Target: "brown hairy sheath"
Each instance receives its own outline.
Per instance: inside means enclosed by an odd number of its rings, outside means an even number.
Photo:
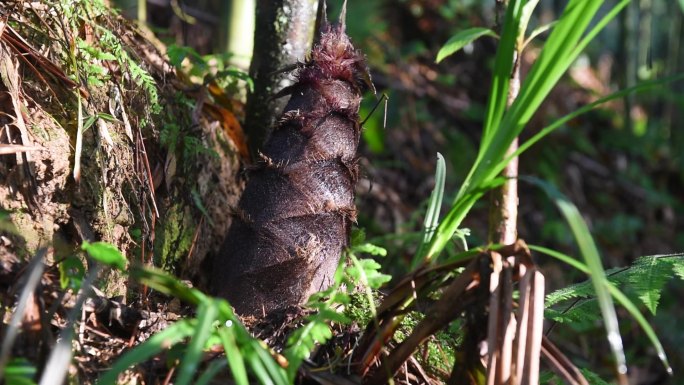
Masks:
[[[215,258],[209,275],[214,294],[228,299],[239,314],[257,316],[284,307],[302,304],[312,294],[330,286],[343,249],[348,245],[351,225],[355,220],[354,189],[358,175],[356,154],[360,133],[358,113],[362,90],[366,85],[371,87],[364,56],[354,48],[345,32],[344,22],[329,26],[326,20],[322,27],[322,32],[307,61],[299,68],[296,83],[280,93],[292,95],[272,133],[264,145],[260,159],[250,173],[248,183],[239,203],[233,222],[219,256]]]

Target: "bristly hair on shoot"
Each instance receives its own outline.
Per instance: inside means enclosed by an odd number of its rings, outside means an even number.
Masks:
[[[297,70],[295,83],[277,95],[290,95],[290,99],[263,148],[260,159],[250,172],[250,177],[234,215],[232,225],[219,255],[213,259],[209,274],[211,288],[214,294],[227,298],[240,314],[260,316],[273,310],[304,303],[312,293],[325,289],[331,284],[343,250],[348,244],[352,224],[356,219],[354,188],[358,178],[357,151],[361,128],[358,115],[362,92],[367,88],[374,91],[363,54],[355,49],[345,31],[346,1],[338,22],[331,25],[323,18],[317,41],[306,61]]]
[[[347,1],[344,0],[337,23],[331,24],[327,21],[326,11],[326,1],[322,2],[322,21],[320,27],[320,34],[316,41],[317,43],[312,50],[307,61],[300,72],[299,79],[306,81],[310,75],[312,79],[329,78],[335,78],[349,82],[371,90],[375,95],[376,91],[371,79],[370,74],[363,54],[354,48],[349,37],[346,33],[346,13]],[[320,71],[320,73],[308,73],[313,71]]]

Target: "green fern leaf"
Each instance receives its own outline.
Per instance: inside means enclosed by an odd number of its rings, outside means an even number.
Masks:
[[[682,258],[683,254],[679,254],[672,256],[678,258],[674,258],[673,263],[673,271],[680,279],[684,280],[684,258]]]
[[[661,296],[661,292],[664,286],[670,279],[673,266],[672,260],[665,258],[660,258],[657,256],[648,256],[638,258],[628,273],[627,280],[632,290],[634,290],[638,297],[654,316]]]
[[[545,299],[545,305],[547,308],[568,300],[582,298],[590,298],[594,296],[594,291],[590,281],[587,280],[576,284],[571,285],[548,294]]]
[[[639,298],[653,315],[655,314],[664,286],[672,277],[672,272],[684,280],[684,254],[641,256],[629,268],[616,268],[605,271],[609,281],[616,286],[624,286],[630,295]],[[563,302],[575,299],[594,299],[594,293],[590,281],[584,281],[558,290],[548,294],[545,300],[546,307],[550,310],[548,317],[559,322],[574,322],[581,317],[576,306],[562,313],[548,308]]]
[[[582,368],[584,369],[580,369],[580,370],[589,383],[593,385],[609,385],[609,383],[607,382],[597,374],[587,369]]]
[[[583,299],[562,310],[558,309],[549,309],[545,310],[545,317],[559,323],[568,324],[575,330],[582,331],[596,327],[597,323],[601,318],[601,314],[595,297],[589,299]]]

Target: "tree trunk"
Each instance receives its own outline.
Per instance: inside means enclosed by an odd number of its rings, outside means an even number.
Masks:
[[[272,127],[275,119],[282,110],[287,100],[271,98],[277,91],[292,84],[287,69],[304,59],[311,46],[317,10],[318,0],[258,0],[256,7],[256,18],[254,34],[254,51],[249,73],[254,82],[254,90],[248,96],[245,123],[245,131],[248,136],[250,151],[254,160],[269,133],[268,129]]]

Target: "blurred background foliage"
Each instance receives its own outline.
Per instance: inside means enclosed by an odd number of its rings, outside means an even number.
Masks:
[[[431,192],[437,151],[447,158],[446,202],[450,202],[474,160],[481,130],[496,47],[495,39],[484,37],[436,65],[436,53],[453,34],[470,27],[495,27],[497,23],[495,0],[348,0],[347,31],[367,57],[377,90],[389,96],[386,118],[380,108],[366,121],[361,148],[362,178],[358,186],[359,227],[365,228],[370,241],[390,250],[383,262],[385,270],[396,276],[406,271],[417,241],[425,203]],[[578,206],[593,232],[607,267],[628,265],[640,256],[684,251],[684,132],[680,123],[684,117],[684,100],[681,82],[615,101],[573,120],[524,154],[520,161],[520,173],[551,181]],[[643,81],[683,72],[684,53],[682,49],[684,1],[633,0],[624,13],[595,39],[544,103],[524,134],[527,138],[557,118],[610,93]],[[230,61],[246,70],[243,52],[229,41],[249,41],[252,33],[244,19],[254,15],[235,13],[253,6],[253,1],[190,0],[180,1],[154,0],[127,3],[122,0],[120,6],[134,18],[144,18],[165,43],[192,47],[199,54]],[[519,237],[572,255],[576,253],[572,236],[556,208],[539,190],[523,183],[520,192]],[[684,372],[684,335],[677,323],[684,315],[679,299],[684,295],[684,285],[677,280],[664,291],[660,309],[651,318],[677,373]],[[557,325],[550,331],[580,367],[605,368],[606,347],[596,347],[604,332],[596,322]],[[643,374],[638,383],[662,383],[664,374],[643,335],[628,317],[620,317],[630,363]],[[487,239],[487,200],[479,203],[463,224],[469,230],[468,245],[480,245]],[[585,278],[579,273],[544,259],[537,261],[543,267],[550,291]],[[538,7],[529,30],[557,18],[566,2],[561,0],[543,0]],[[522,59],[522,77],[538,53],[534,41]],[[367,96],[360,115],[365,119],[375,103],[375,97]],[[341,2],[329,1],[330,14],[338,14]],[[145,12],[138,12],[137,3],[145,3]],[[617,1],[606,1],[605,10],[610,9]],[[454,243],[450,251],[459,251],[462,245]],[[582,333],[568,333],[569,328],[581,329]]]

